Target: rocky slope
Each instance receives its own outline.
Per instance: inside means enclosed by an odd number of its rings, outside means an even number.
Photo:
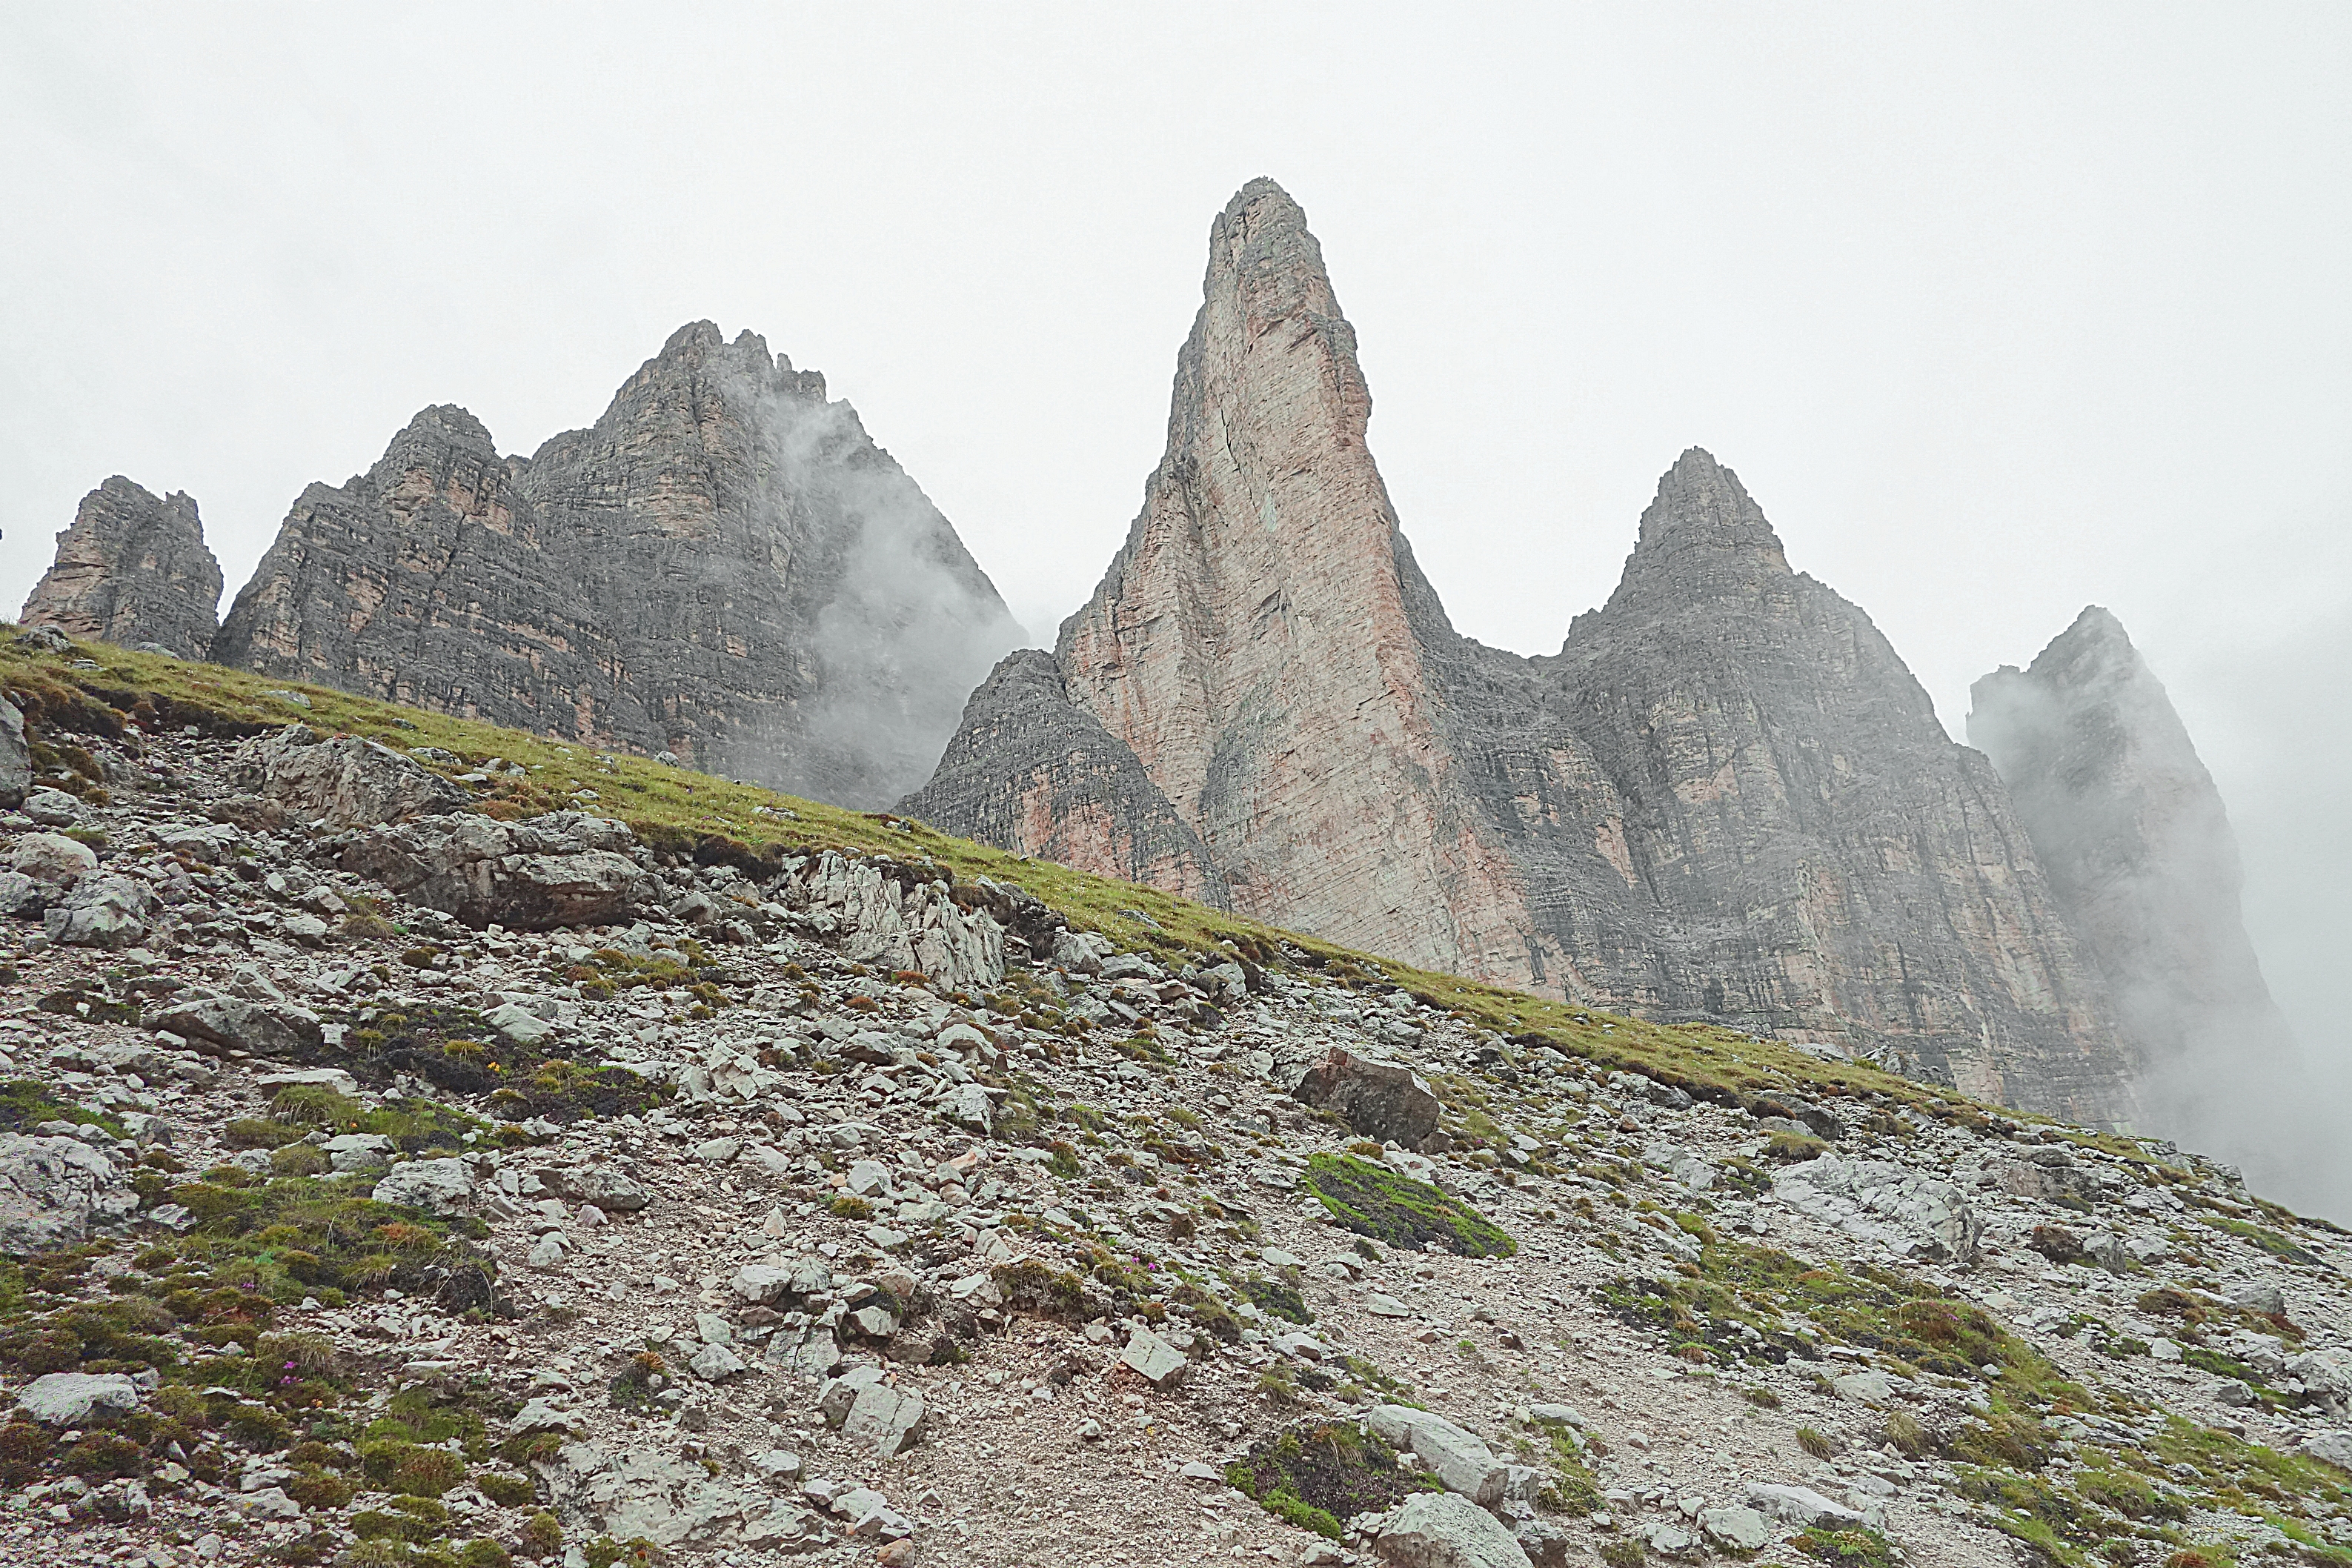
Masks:
[[[2090,945],[2113,990],[2122,1034],[2139,1061],[2142,1097],[2152,1125],[2247,1163],[2269,1189],[2319,1206],[2345,1204],[2340,1124],[2308,1080],[2290,1029],[2270,994],[2241,918],[2242,867],[2223,803],[2166,692],[2113,615],[2091,605],[2023,670],[2006,666],[1974,684],[1968,734],[1998,768],[2057,898]]]
[[[749,331],[729,343],[709,321],[684,326],[622,388],[594,426],[555,436],[529,458],[499,456],[487,429],[461,407],[422,410],[365,476],[306,489],[224,623],[213,655],[218,661],[605,746],[674,752],[701,767],[846,804],[884,805],[922,779],[953,729],[964,695],[1021,633],[948,522],[814,372],[798,372]]]
[[[29,595],[19,618],[26,625],[52,626],[69,637],[99,639],[126,647],[158,648],[183,658],[205,658],[215,634],[224,574],[205,542],[195,500],[180,491],[160,499],[126,478],[114,475],[82,499],[70,527],[58,534],[56,560]]]
[[[1422,964],[1671,1018],[1713,1018],[1874,1059],[2014,1104],[2120,1121],[2135,1110],[2101,978],[2062,917],[1992,770],[1943,736],[1925,693],[1863,612],[1788,565],[1774,531],[1731,472],[1695,449],[1665,474],[1615,595],[1573,625],[1559,656],[1528,660],[1460,637],[1414,563],[1366,442],[1370,397],[1318,247],[1297,205],[1269,181],[1240,192],[1213,226],[1203,304],[1179,360],[1166,450],[1131,531],[1091,601],[1063,626],[1053,662],[1076,717],[1037,700],[1054,679],[1024,678],[1017,706],[976,694],[940,773],[905,808],[950,831],[1192,891],[1222,887],[1234,910]],[[1034,756],[1065,753],[1070,731],[1084,730],[1089,778],[1148,777],[1126,815],[1097,788],[1074,827],[1058,820]],[[1131,847],[1167,842],[1170,809],[1203,853],[1139,858]]]
[[[1276,939],[1218,952],[1123,952],[1013,886],[954,885],[908,857],[699,863],[576,811],[503,823],[473,808],[482,770],[300,729],[210,738],[174,721],[32,736],[51,756],[70,741],[109,783],[47,763],[22,811],[1,815],[12,963],[0,976],[0,1468],[9,1560],[262,1563],[741,1563],[764,1552],[837,1564],[1546,1563],[1747,1554],[1936,1564],[2221,1561],[2265,1550],[2325,1562],[2352,1540],[2352,1302],[2344,1236],[2262,1202],[2230,1172],[2166,1146],[2007,1117],[1847,1068],[1847,1093],[1799,1095],[1810,1061],[1785,1052],[1781,1088],[1712,1100],[1609,1065],[1608,1033],[1509,1040]]]

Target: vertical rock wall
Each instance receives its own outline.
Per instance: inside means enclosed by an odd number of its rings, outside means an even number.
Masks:
[[[488,431],[465,410],[445,405],[423,410],[365,476],[306,489],[223,626],[217,658],[233,664],[604,745],[672,751],[703,767],[853,805],[886,805],[922,780],[953,730],[966,693],[1021,636],[992,585],[919,487],[866,436],[854,411],[748,331],[730,344],[709,321],[685,326],[624,385],[593,427],[557,435],[528,459],[499,457]]]
[[[205,658],[215,635],[224,574],[205,542],[195,500],[180,491],[160,499],[127,478],[114,475],[82,499],[70,527],[58,534],[55,562],[33,590],[18,617],[26,625],[47,625],[77,638],[94,638],[128,647],[155,646],[185,659]]]
[[[1240,192],[1213,226],[1203,304],[1178,363],[1166,449],[1127,539],[1090,602],[1063,626],[1053,663],[1076,719],[1047,720],[1037,699],[1053,682],[1035,670],[1014,705],[1004,691],[976,692],[940,778],[908,806],[942,827],[1120,876],[1139,874],[1127,845],[1158,834],[1168,813],[1192,830],[1234,910],[1423,964],[1667,1017],[1713,1019],[1811,1041],[2022,1105],[2093,1120],[2127,1119],[2134,1108],[2101,979],[2057,909],[1993,770],[1943,736],[1925,693],[1862,612],[1788,565],[1774,531],[1731,472],[1694,449],[1667,472],[1610,603],[1574,623],[1559,655],[1529,660],[1459,637],[1413,560],[1365,440],[1370,403],[1354,342],[1300,209],[1270,181]],[[1084,833],[1038,811],[1034,761],[1008,743],[1098,728],[1151,785],[1087,801]],[[1143,875],[1173,887],[1191,868]]]

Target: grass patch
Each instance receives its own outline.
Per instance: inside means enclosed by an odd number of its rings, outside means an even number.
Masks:
[[[1350,1155],[1318,1153],[1311,1156],[1304,1185],[1340,1226],[1389,1246],[1419,1249],[1432,1241],[1457,1255],[1470,1257],[1511,1256],[1517,1248],[1509,1236],[1473,1208],[1431,1185]]]
[[[1436,1485],[1401,1467],[1394,1452],[1378,1439],[1365,1436],[1351,1424],[1324,1423],[1290,1429],[1261,1441],[1224,1470],[1226,1482],[1285,1521],[1336,1541],[1343,1537],[1342,1521],[1358,1512],[1388,1510],[1416,1490],[1433,1489]]]

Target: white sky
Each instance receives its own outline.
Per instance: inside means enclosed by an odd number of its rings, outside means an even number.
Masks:
[[[1791,559],[1868,609],[1960,732],[1972,678],[2030,657],[2089,600],[2115,609],[2168,682],[2241,825],[2257,945],[2315,1055],[2352,1052],[2335,993],[2352,936],[2351,744],[2343,717],[2352,626],[2352,11],[2339,5],[1375,6],[12,6],[0,20],[0,609],[21,603],[80,495],[110,472],[195,495],[234,592],[304,482],[360,471],[423,404],[463,403],[512,451],[593,419],[624,376],[688,319],[752,329],[829,381],[936,499],[1039,641],[1087,595],[1125,530],[1161,444],[1172,359],[1196,306],[1208,220],[1246,177],[1273,174],[1309,210],[1376,395],[1373,445],[1423,563],[1462,630],[1522,652],[1556,648],[1571,615],[1606,597],[1658,473],[1693,442],[1736,467],[1780,531]]]

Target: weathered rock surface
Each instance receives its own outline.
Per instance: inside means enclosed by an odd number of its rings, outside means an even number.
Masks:
[[[621,823],[573,813],[555,813],[511,825],[472,815],[432,817],[356,836],[342,851],[342,868],[382,882],[404,896],[478,928],[495,921],[517,930],[542,930],[624,921],[651,894],[652,881],[638,862],[620,850],[635,845],[634,835]]]
[[[39,1424],[58,1427],[83,1426],[96,1419],[134,1412],[142,1403],[138,1387],[130,1376],[121,1373],[45,1373],[34,1381],[17,1395],[16,1407]]]
[[[2023,670],[2006,666],[1974,683],[1967,732],[2000,771],[2056,898],[2088,945],[2112,990],[2121,1035],[2136,1059],[2147,1121],[2160,1131],[2242,1163],[2268,1186],[2304,1202],[2337,1205],[2352,1195],[2315,1181],[2314,1172],[2342,1135],[2339,1120],[2310,1081],[2296,1043],[2264,980],[2241,916],[2241,858],[2222,800],[2162,686],[2111,613],[2090,605]]]
[[[0,1255],[16,1256],[76,1244],[103,1229],[121,1224],[136,1212],[139,1201],[125,1174],[108,1157],[75,1137],[26,1135],[0,1132]]]
[[[1373,1544],[1381,1562],[1393,1568],[1530,1568],[1530,1560],[1511,1534],[1492,1514],[1454,1491],[1415,1494],[1386,1518]]]
[[[180,491],[160,499],[125,477],[114,475],[82,499],[71,526],[58,534],[55,562],[32,590],[18,618],[26,625],[53,626],[71,638],[92,638],[131,647],[152,647],[190,660],[207,658],[215,637],[224,581],[220,566],[205,542],[195,500]]]
[[[31,787],[32,763],[22,710],[5,697],[0,697],[0,807],[13,807],[24,802]]]
[[[529,458],[499,456],[487,429],[461,407],[424,409],[364,476],[306,489],[225,621],[215,655],[218,661],[604,745],[676,753],[696,765],[849,805],[886,805],[920,782],[953,731],[964,695],[1020,634],[985,576],[915,482],[866,433],[853,410],[748,331],[730,344],[709,321],[684,326],[625,384],[593,427],[556,435]]]
[[[953,990],[982,990],[999,984],[1004,973],[1003,930],[985,909],[960,907],[947,884],[935,879],[886,873],[884,869],[827,850],[797,868],[788,897],[830,921],[845,956],[886,970],[919,972]]]
[[[960,824],[953,831],[994,844],[1024,846],[1029,853],[1162,888],[1221,908],[1230,903],[1223,880],[1195,830],[1167,798],[1132,750],[1088,710],[1072,703],[1054,657],[1035,648],[1008,654],[971,697],[961,725],[929,782],[901,805],[917,818]]]
[[[1444,1107],[1429,1086],[1408,1067],[1333,1047],[1323,1060],[1302,1076],[1292,1093],[1302,1102],[1336,1112],[1355,1131],[1370,1138],[1418,1149],[1437,1130]]]
[[[1783,1170],[1774,1180],[1774,1194],[1793,1208],[1835,1226],[1860,1240],[1876,1242],[1900,1257],[1967,1260],[1973,1258],[1982,1226],[1956,1184],[1924,1176],[1893,1163],[1823,1154]]]
[[[2104,984],[2057,909],[1993,770],[1944,736],[1925,693],[1863,612],[1788,565],[1774,531],[1729,470],[1693,449],[1666,474],[1611,601],[1573,623],[1559,655],[1526,659],[1459,637],[1413,560],[1365,440],[1370,404],[1353,341],[1301,211],[1277,186],[1255,181],[1214,222],[1203,304],[1179,359],[1166,451],[1128,537],[1091,601],[1062,626],[1053,663],[1076,715],[1053,712],[1050,675],[1027,662],[974,696],[940,776],[908,805],[948,830],[1190,891],[1222,885],[1234,910],[1412,962],[1671,1019],[1706,1018],[1835,1047],[2011,1103],[2106,1121],[2133,1110]],[[1161,803],[1199,839],[1206,868],[1182,853]],[[1130,753],[1153,788],[1112,795]],[[1059,797],[1078,816],[1067,828],[1049,810]]]
[[[380,743],[352,734],[326,738],[303,724],[296,724],[247,742],[238,754],[238,784],[276,802],[301,816],[320,820],[332,827],[389,825],[416,816],[463,810],[468,804],[463,792],[415,760]]]

